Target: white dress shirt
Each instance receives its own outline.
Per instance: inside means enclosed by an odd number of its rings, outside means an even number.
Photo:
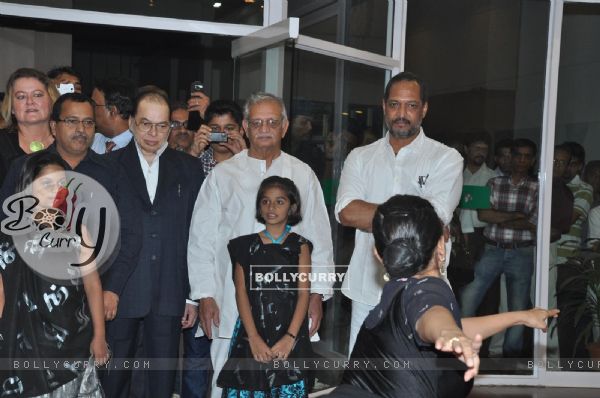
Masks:
[[[115,143],[115,147],[111,150],[115,151],[119,149],[123,148],[128,145],[131,140],[133,136],[132,132],[128,129],[112,138],[107,137],[101,133],[97,132],[95,134],[91,149],[95,152],[99,154],[105,154],[106,150],[106,142],[111,141]]]
[[[469,185],[472,186],[480,186],[485,187],[490,179],[499,175],[497,171],[491,169],[484,163],[475,173],[471,173],[469,169],[465,168],[463,172],[463,186]],[[486,227],[487,223],[480,221],[477,215],[477,210],[469,209],[460,209],[460,217],[461,229],[463,233],[470,233],[474,232],[474,228],[481,228]]]
[[[354,200],[361,200],[379,205],[395,194],[409,194],[428,199],[445,225],[449,224],[461,196],[463,160],[457,151],[427,137],[421,128],[419,135],[408,145],[395,154],[389,142],[389,133],[383,138],[369,145],[355,149],[348,155],[342,171],[335,209],[335,217],[339,221],[339,212]],[[384,282],[382,277],[385,271],[373,254],[374,239],[372,234],[357,229],[354,249],[349,266],[342,286],[344,294],[352,300],[373,306],[379,302],[382,288]]]
[[[135,144],[140,162],[141,168],[146,182],[146,186],[149,197],[151,203],[153,203],[155,197],[158,184],[160,155],[161,156],[168,146],[167,142],[164,143],[162,147],[158,150],[151,164],[144,157],[137,142]]]
[[[588,218],[588,231],[587,239],[600,239],[600,206],[596,206],[590,210]]]
[[[256,197],[262,180],[274,175],[290,178],[298,188],[301,199],[301,212],[303,220],[291,230],[310,240],[314,244],[311,258],[314,269],[317,265],[324,268],[329,272],[333,272],[333,249],[329,219],[319,181],[309,166],[296,158],[283,152],[266,168],[266,161],[247,156],[249,151],[245,150],[218,164],[207,177],[202,186],[195,204],[191,224],[188,248],[188,266],[192,300],[210,297],[215,299],[220,311],[220,326],[214,335],[223,338],[231,338],[238,314],[235,297],[235,289],[232,277],[232,266],[227,248],[228,241],[236,237],[262,231],[266,227],[256,220]],[[323,294],[327,298],[332,295],[332,282],[314,282],[311,287],[311,292]]]

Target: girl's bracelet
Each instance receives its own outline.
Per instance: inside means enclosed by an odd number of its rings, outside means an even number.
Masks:
[[[286,335],[290,336],[291,337],[295,340],[296,340],[296,336],[291,333],[288,331],[286,331]]]

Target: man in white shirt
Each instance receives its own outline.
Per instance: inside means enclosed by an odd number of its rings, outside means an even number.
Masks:
[[[133,99],[135,96],[135,85],[131,80],[121,77],[114,77],[96,80],[91,98],[96,102],[96,123],[97,129],[91,149],[97,153],[102,154],[111,152],[118,149],[124,148],[131,140],[133,136],[129,128],[129,120],[133,107]]]
[[[255,206],[257,191],[263,179],[275,175],[292,179],[300,192],[303,221],[291,229],[309,240],[315,245],[311,257],[313,270],[333,272],[333,250],[329,220],[322,191],[318,179],[308,165],[280,150],[281,142],[287,131],[289,123],[283,101],[274,95],[263,93],[255,93],[246,102],[243,125],[250,142],[249,148],[218,164],[208,176],[199,193],[194,209],[188,247],[188,264],[192,299],[200,299],[200,320],[203,332],[213,340],[211,346],[211,356],[214,372],[211,397],[221,397],[221,389],[216,386],[216,380],[227,358],[232,333],[238,316],[232,273],[232,267],[227,247],[229,240],[239,236],[261,231],[266,227],[256,220]],[[317,331],[322,317],[322,300],[330,297],[332,293],[332,282],[314,282],[311,287],[308,315],[312,322],[310,335]]]
[[[336,218],[341,224],[356,228],[355,248],[342,286],[344,294],[353,301],[349,351],[351,352],[359,330],[366,315],[379,302],[383,284],[384,269],[373,256],[373,237],[371,231],[372,219],[377,206],[395,194],[409,194],[422,197],[430,201],[444,224],[448,225],[461,196],[463,159],[457,151],[427,137],[420,126],[428,110],[426,87],[417,76],[409,72],[402,72],[391,79],[386,87],[383,102],[384,119],[389,130],[385,137],[369,145],[355,149],[347,157],[341,177],[335,209]]]
[[[596,248],[595,250],[600,251],[600,160],[589,161],[585,168],[583,178],[593,189],[593,203],[594,205],[590,211],[588,218],[588,225],[585,231],[587,232],[586,239],[595,239],[595,241],[588,241],[586,246],[592,246]]]
[[[475,263],[481,258],[485,248],[485,239],[482,232],[487,224],[479,220],[476,209],[461,209],[459,217],[462,235],[468,254],[464,259],[454,257],[458,261],[468,261],[469,263],[462,267],[452,268],[455,272],[452,274],[456,277],[451,279],[454,291],[459,294],[463,287],[473,280],[473,272]],[[489,148],[487,133],[476,133],[469,136],[466,142],[466,162],[463,174],[463,186],[472,186],[485,187],[489,179],[501,175],[500,171],[490,169],[486,164]],[[500,302],[500,276],[491,286],[479,307],[478,315],[497,314]],[[481,348],[480,354],[487,355],[490,340],[486,339]]]

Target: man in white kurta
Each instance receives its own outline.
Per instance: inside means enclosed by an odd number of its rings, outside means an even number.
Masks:
[[[248,99],[244,115],[244,127],[250,139],[250,148],[217,165],[204,183],[197,199],[192,219],[188,249],[188,264],[192,299],[200,299],[200,313],[202,328],[212,341],[211,356],[214,372],[211,397],[221,397],[221,389],[214,384],[227,358],[231,336],[238,316],[230,257],[226,247],[230,239],[243,235],[259,232],[266,227],[256,220],[256,196],[262,179],[275,175],[289,178],[297,185],[301,199],[302,222],[293,227],[293,231],[309,239],[314,245],[311,257],[313,269],[323,267],[333,273],[333,249],[329,219],[319,181],[309,166],[296,158],[281,151],[281,140],[287,131],[288,123],[283,104],[279,98],[259,92]],[[332,282],[314,282],[311,287],[309,314],[312,322],[311,333],[317,330],[321,316],[321,300],[332,296]]]
[[[377,206],[396,194],[409,194],[422,197],[430,201],[444,224],[449,224],[461,196],[463,159],[457,151],[425,136],[420,124],[427,111],[426,95],[423,83],[413,74],[404,72],[391,79],[387,86],[383,101],[384,117],[389,130],[385,137],[369,145],[355,149],[348,155],[342,171],[335,209],[336,219],[344,225],[357,228],[354,251],[342,287],[343,293],[353,301],[349,350],[351,352],[359,330],[368,312],[379,302],[384,281],[383,276],[385,270],[373,255],[374,240],[371,231],[371,222]]]

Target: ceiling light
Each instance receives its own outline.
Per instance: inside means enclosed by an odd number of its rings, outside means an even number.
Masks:
[[[244,0],[244,3],[249,3],[247,4],[254,3],[255,3],[255,0]]]
[[[220,2],[215,2],[213,5],[214,8],[220,8],[222,5],[222,3]]]

